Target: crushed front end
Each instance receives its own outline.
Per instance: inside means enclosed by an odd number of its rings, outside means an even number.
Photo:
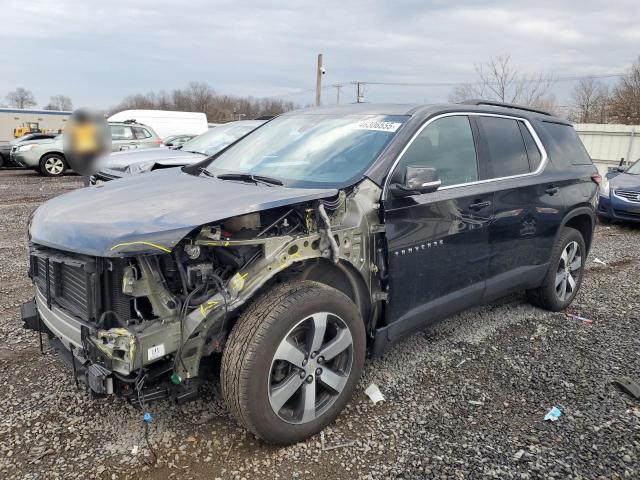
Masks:
[[[109,247],[109,256],[80,255],[31,243],[29,274],[35,286],[35,298],[22,307],[24,326],[48,336],[52,345],[69,366],[76,379],[97,395],[114,394],[124,396],[136,404],[167,398],[182,401],[196,395],[209,366],[215,367],[215,354],[222,352],[233,322],[244,306],[273,283],[317,271],[318,262],[328,262],[350,274],[362,278],[363,288],[347,287],[360,297],[359,304],[366,305],[381,288],[378,278],[372,235],[378,224],[377,200],[380,194],[379,188],[368,181],[348,192],[342,191],[330,200],[309,201],[236,216],[195,228],[175,245],[145,241],[122,242]]]

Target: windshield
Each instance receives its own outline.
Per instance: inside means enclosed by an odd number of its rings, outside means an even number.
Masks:
[[[627,169],[625,173],[636,175],[640,175],[640,160],[638,160]]]
[[[372,115],[334,115],[300,114],[276,118],[216,158],[207,168],[208,174],[241,173],[276,178],[289,187],[342,187],[354,182],[376,159],[408,117],[404,116]]]
[[[214,154],[220,151],[232,143],[256,128],[260,125],[236,125],[230,124],[219,126],[200,135],[183,144],[181,149],[184,151],[198,153],[209,156]]]

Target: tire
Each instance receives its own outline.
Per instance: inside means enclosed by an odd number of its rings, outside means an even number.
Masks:
[[[39,172],[43,175],[49,177],[58,177],[64,175],[67,168],[66,160],[62,155],[54,153],[46,154],[41,158],[39,164]]]
[[[579,231],[569,227],[564,227],[553,248],[551,258],[549,271],[540,287],[527,291],[527,296],[530,303],[550,311],[561,311],[568,307],[573,300],[582,283],[586,258],[586,248],[584,240]],[[576,245],[578,249],[574,254],[572,248]],[[579,264],[575,263],[579,259]]]
[[[0,155],[0,168],[1,168],[6,165],[4,164],[6,163],[3,155],[1,153]]]
[[[254,301],[238,320],[232,331],[223,354],[221,372],[221,388],[224,401],[233,415],[240,424],[266,442],[281,445],[289,445],[303,440],[317,433],[334,420],[350,399],[363,369],[366,345],[364,324],[357,307],[348,297],[336,289],[311,281],[298,281],[281,285],[269,291]],[[323,335],[315,335],[319,330],[324,321],[327,325]],[[315,356],[310,351],[319,345]]]

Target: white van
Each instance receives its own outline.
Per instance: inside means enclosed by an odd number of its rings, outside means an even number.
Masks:
[[[136,122],[150,126],[163,139],[171,135],[191,134],[198,135],[208,130],[208,124],[206,114],[194,112],[166,111],[160,110],[124,110],[109,117],[108,121],[115,121],[120,122],[128,120],[135,120]]]

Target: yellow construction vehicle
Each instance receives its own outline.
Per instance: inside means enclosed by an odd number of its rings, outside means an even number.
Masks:
[[[30,133],[42,133],[39,127],[39,122],[24,122],[21,127],[14,128],[13,132],[14,138],[18,138]]]

